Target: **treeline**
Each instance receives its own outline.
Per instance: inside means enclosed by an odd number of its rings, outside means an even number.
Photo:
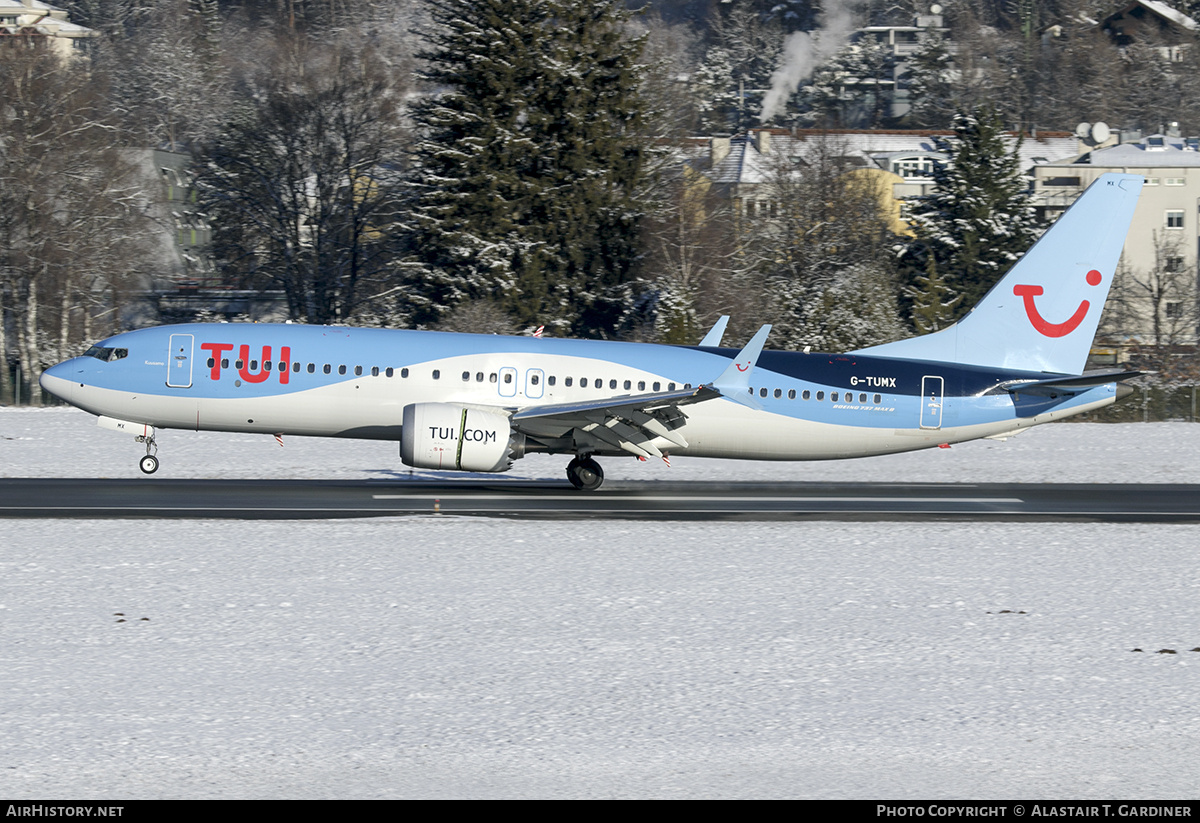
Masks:
[[[201,0],[68,0],[71,20],[100,31],[87,58],[63,62],[38,38],[8,37],[0,50],[0,363],[0,398],[11,398],[14,373],[33,386],[40,370],[106,333],[155,320],[136,297],[169,268],[170,213],[153,203],[162,182],[148,178],[134,151],[161,146],[193,155],[197,207],[212,232],[211,265],[227,287],[283,291],[290,317],[303,321],[518,333],[541,326],[554,334],[693,342],[719,314],[732,314],[731,343],[772,321],[774,346],[844,350],[950,323],[1038,233],[998,134],[1011,126],[1068,128],[1081,119],[1157,128],[1160,117],[1194,126],[1198,71],[1165,71],[1158,53],[1122,55],[1087,21],[1102,18],[1111,4],[1083,2],[943,2],[948,36],[930,40],[909,83],[914,112],[903,122],[888,121],[879,106],[830,91],[831,67],[879,57],[847,44],[854,26],[908,22],[925,4],[898,2],[652,2],[636,10],[609,0],[282,0],[266,3]],[[687,137],[761,125],[763,99],[799,34],[821,34],[823,61],[784,92],[769,124],[843,126],[854,111],[878,125],[955,128],[956,168],[942,170],[945,193],[967,183],[978,194],[967,205],[945,196],[915,207],[916,237],[893,236],[877,193],[835,152],[772,169],[773,214],[751,221],[699,180]]]

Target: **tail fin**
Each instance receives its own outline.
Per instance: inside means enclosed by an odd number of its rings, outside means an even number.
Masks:
[[[911,359],[948,361],[964,364],[1078,375],[1083,370],[1144,181],[1140,175],[1109,173],[1098,178],[964,318],[952,326],[930,334],[860,350],[860,354]]]

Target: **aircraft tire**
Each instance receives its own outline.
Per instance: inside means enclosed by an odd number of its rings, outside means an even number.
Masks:
[[[156,456],[152,455],[145,455],[139,462],[139,467],[143,473],[152,474],[158,470],[159,466],[159,462]]]
[[[600,465],[590,457],[584,458],[577,457],[567,466],[567,476],[572,485],[577,489],[585,491],[592,491],[597,489],[602,485],[604,477],[603,471]]]

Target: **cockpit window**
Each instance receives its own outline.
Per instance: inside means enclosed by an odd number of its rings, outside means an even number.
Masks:
[[[120,348],[102,347],[93,345],[84,353],[84,356],[91,357],[107,362],[121,359],[128,356],[128,350],[124,348]]]

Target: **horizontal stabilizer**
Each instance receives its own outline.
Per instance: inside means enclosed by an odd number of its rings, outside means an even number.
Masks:
[[[1049,395],[1061,392],[1075,392],[1136,377],[1146,373],[1139,371],[1093,371],[1075,377],[1065,376],[1036,381],[1005,383],[997,388],[1015,394]]]

